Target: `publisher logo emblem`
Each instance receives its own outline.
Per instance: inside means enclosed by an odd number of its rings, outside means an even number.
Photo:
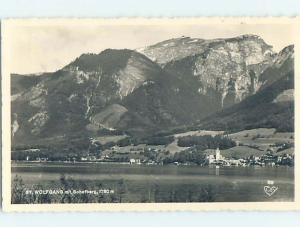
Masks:
[[[266,194],[270,197],[278,190],[278,187],[274,186],[264,186],[264,190]]]

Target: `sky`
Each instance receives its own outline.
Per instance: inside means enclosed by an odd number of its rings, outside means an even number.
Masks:
[[[13,61],[11,68],[11,73],[25,74],[45,72],[53,72],[63,67],[79,56],[84,53],[99,53],[107,48],[120,49],[126,48],[131,49],[135,49],[154,44],[167,39],[185,36],[207,39],[233,37],[244,34],[255,34],[260,36],[264,39],[266,43],[272,45],[276,53],[286,46],[294,43],[293,38],[293,31],[292,27],[286,24],[247,24],[243,23],[227,24],[193,24],[165,23],[147,24],[135,23],[121,25],[117,24],[91,23],[86,22],[74,23],[18,23],[17,25],[3,27],[9,31],[3,31],[9,40],[9,49],[11,61]]]

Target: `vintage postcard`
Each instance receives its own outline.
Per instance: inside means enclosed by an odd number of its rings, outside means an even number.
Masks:
[[[194,18],[156,19],[137,18],[133,19],[8,19],[1,22],[2,72],[3,206],[6,211],[142,211],[237,210],[300,210],[299,183],[299,155],[295,152],[299,145],[299,123],[296,117],[299,98],[299,57],[300,18]]]

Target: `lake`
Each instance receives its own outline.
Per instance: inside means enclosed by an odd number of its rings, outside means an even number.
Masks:
[[[217,170],[215,167],[183,166],[168,165],[164,166],[152,165],[154,166],[105,163],[32,163],[20,162],[12,164],[12,179],[16,176],[21,177],[26,188],[33,188],[41,185],[45,189],[55,189],[63,187],[60,178],[68,179],[72,184],[63,183],[65,188],[67,184],[70,189],[90,189],[109,188],[114,190],[118,198],[106,198],[105,201],[122,202],[230,202],[261,201],[294,201],[294,167],[221,167]],[[278,188],[274,194],[270,196],[265,193],[264,186],[274,186]],[[92,198],[92,202],[100,202],[104,201],[102,196],[101,198]],[[59,202],[59,198],[50,202]]]

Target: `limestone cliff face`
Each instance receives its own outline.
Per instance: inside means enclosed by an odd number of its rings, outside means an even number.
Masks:
[[[273,65],[278,68],[279,68],[288,61],[294,61],[294,45],[289,45],[281,50],[278,54],[274,60],[274,64]]]
[[[161,64],[166,69],[177,75],[181,73],[180,77],[195,77],[198,81],[198,92],[204,95],[212,95],[218,97],[220,108],[229,106],[242,100],[246,97],[256,92],[260,88],[259,77],[260,73],[273,62],[276,55],[273,51],[271,46],[266,44],[259,36],[253,35],[245,35],[228,39],[217,39],[211,40],[193,39],[186,37],[166,41],[149,47],[140,51],[145,55]]]
[[[242,130],[246,128],[258,128],[260,127],[275,128],[279,131],[290,132],[294,132],[294,53],[293,46],[288,46],[278,53],[271,64],[260,74],[258,83],[261,84],[259,90],[254,94],[246,98],[242,101],[229,108],[223,110],[203,120],[200,127],[210,129],[220,129],[224,128],[238,130]]]
[[[96,84],[100,85],[103,84],[107,85],[111,88],[109,90],[111,94],[105,94],[108,96],[112,95],[122,99],[131,93],[148,79],[149,75],[157,73],[161,68],[143,55],[134,51],[125,49],[123,50],[116,50],[108,49],[98,54],[84,54],[62,69],[64,71],[73,74],[77,84],[87,85],[92,80],[96,77]]]
[[[261,84],[260,89],[262,89],[271,84],[278,79],[286,74],[294,68],[294,47],[295,46],[291,45],[284,48],[275,56],[273,60],[270,64],[266,69],[261,72],[259,79],[259,84]]]

